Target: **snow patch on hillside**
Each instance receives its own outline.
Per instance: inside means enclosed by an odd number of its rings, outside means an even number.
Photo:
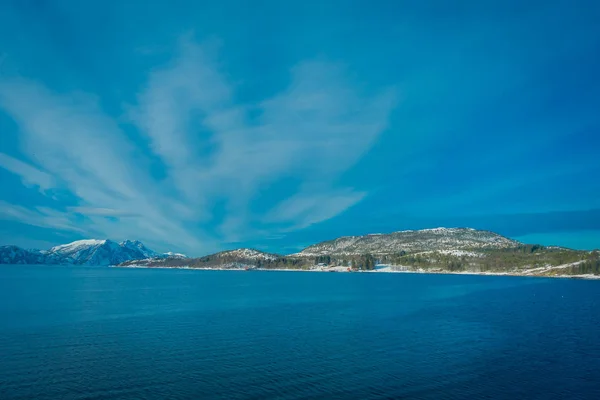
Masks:
[[[435,253],[443,255],[448,255],[458,257],[465,257],[482,258],[486,256],[484,254],[471,251],[453,249],[451,250],[445,250],[431,251],[419,253],[417,254],[435,254]]]
[[[105,244],[107,240],[89,239],[84,240],[80,240],[65,244],[52,247],[48,252],[51,253],[63,252],[61,253],[72,252],[77,251],[83,248],[87,248],[93,246],[99,246]]]
[[[584,260],[573,262],[571,263],[563,264],[555,266],[548,265],[541,267],[528,269],[522,273],[525,275],[534,275],[543,273],[555,270],[557,270],[569,268],[576,266],[584,262]]]
[[[187,258],[187,255],[181,253],[165,252],[167,253],[163,253],[166,257],[181,258]]]
[[[259,260],[274,260],[279,257],[276,255],[263,252],[254,249],[242,248],[241,249],[237,249],[220,253],[219,252],[219,256],[232,256],[243,259]]]

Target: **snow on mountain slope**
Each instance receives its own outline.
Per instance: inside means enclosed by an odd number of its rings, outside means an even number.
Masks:
[[[163,257],[161,258],[188,258],[187,255],[181,253],[167,252],[162,254]]]
[[[105,244],[106,240],[89,239],[87,240],[82,240],[76,241],[66,244],[55,246],[51,248],[48,252],[51,253],[70,253],[75,252],[79,250],[95,246],[99,246]]]
[[[132,241],[130,240],[126,240],[122,242],[121,241],[120,246],[130,249],[130,250],[139,251],[147,258],[160,256],[161,255],[147,248],[144,244],[136,240]],[[165,255],[171,255],[174,253],[165,253]]]
[[[280,256],[273,254],[267,253],[253,249],[243,248],[233,250],[226,251],[215,254],[216,257],[230,257],[249,260],[275,260]]]
[[[311,257],[325,255],[354,255],[370,253],[375,254],[389,254],[401,252],[418,252],[440,250],[463,250],[508,248],[518,246],[519,242],[488,231],[482,231],[469,228],[436,228],[432,229],[402,231],[386,234],[342,237],[337,239],[316,244],[308,247],[302,251],[292,256]]]
[[[55,261],[51,263],[87,264],[90,258],[94,257],[95,253],[104,246],[111,248],[115,247],[111,245],[114,243],[106,240],[82,240],[53,247],[44,254],[48,261]]]
[[[202,257],[189,259],[183,255],[175,253],[164,253],[170,255],[167,257],[153,257],[145,259],[125,261],[121,266],[146,266],[157,267],[161,266],[170,267],[180,267],[184,266],[188,267],[205,268],[209,268],[213,267],[229,269],[242,269],[249,266],[256,266],[266,262],[276,261],[281,256],[247,248],[230,250],[208,255]]]
[[[172,257],[185,258],[183,254],[167,253],[163,254],[157,253],[147,248],[141,242],[128,240],[119,243],[109,240],[86,239],[56,246],[46,251],[29,251],[13,246],[0,246],[0,264],[63,264],[86,265],[114,265],[131,260],[153,258],[167,258]]]
[[[156,257],[139,260],[133,260],[122,263],[121,266],[179,267],[202,268],[242,269],[249,267],[256,267],[264,264],[268,264],[277,260],[282,256],[276,254],[268,253],[253,249],[245,248],[230,250],[208,255],[202,257],[189,259],[185,257],[180,257],[176,254],[169,257]]]
[[[101,240],[92,239],[78,241],[54,247],[44,254],[48,263],[86,265],[109,265],[137,258],[146,258],[146,253],[129,241],[119,243],[109,240]]]

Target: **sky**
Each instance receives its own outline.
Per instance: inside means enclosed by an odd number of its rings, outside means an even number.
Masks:
[[[287,254],[317,242],[341,236],[446,226],[485,229],[528,242],[587,249],[600,247],[600,1],[539,1],[360,1],[342,0],[266,1],[121,1],[5,0],[0,3],[0,243],[39,249],[84,238],[137,239],[156,251],[181,251],[195,256],[243,246]]]

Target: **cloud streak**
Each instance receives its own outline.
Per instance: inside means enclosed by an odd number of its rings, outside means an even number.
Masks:
[[[197,44],[185,36],[179,43],[178,54],[171,62],[150,72],[146,84],[139,90],[136,103],[124,107],[145,143],[130,138],[118,120],[103,110],[96,95],[81,93],[57,94],[38,82],[21,78],[0,80],[0,106],[19,124],[21,148],[41,169],[34,167],[8,155],[0,154],[0,166],[21,177],[24,183],[46,190],[61,186],[70,191],[75,200],[69,207],[35,212],[2,203],[3,215],[33,225],[35,213],[43,213],[44,226],[51,227],[52,217],[65,229],[117,238],[134,237],[167,247],[174,246],[196,254],[218,249],[219,243],[246,239],[266,229],[283,232],[302,228],[332,218],[361,200],[367,194],[352,187],[339,187],[336,183],[341,174],[358,161],[387,126],[388,117],[396,102],[394,88],[366,93],[349,77],[345,67],[327,62],[304,62],[292,68],[289,85],[274,96],[249,104],[236,102],[236,89],[220,66],[218,56],[219,46],[214,43]],[[251,206],[265,195],[260,191],[281,180],[298,182],[298,188],[291,196],[274,193],[264,213],[256,214]],[[152,161],[158,159],[164,170],[159,178],[150,173]],[[224,204],[224,216],[214,223],[216,204]]]
[[[64,231],[70,231],[84,234],[87,230],[74,224],[67,214],[44,207],[36,207],[31,209],[21,206],[8,203],[4,201],[0,201],[0,219],[20,222],[28,225]]]
[[[28,164],[3,153],[0,153],[0,166],[8,171],[21,177],[23,184],[27,186],[38,186],[41,190],[45,190],[56,187],[56,182],[53,176]]]

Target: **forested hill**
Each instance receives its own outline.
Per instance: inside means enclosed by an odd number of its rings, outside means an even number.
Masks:
[[[431,229],[402,231],[385,234],[372,234],[361,236],[347,236],[319,243],[308,247],[295,255],[300,256],[340,255],[349,255],[372,254],[376,255],[391,254],[402,252],[414,252],[470,249],[493,249],[514,248],[522,243],[492,232],[465,228],[436,228]]]

